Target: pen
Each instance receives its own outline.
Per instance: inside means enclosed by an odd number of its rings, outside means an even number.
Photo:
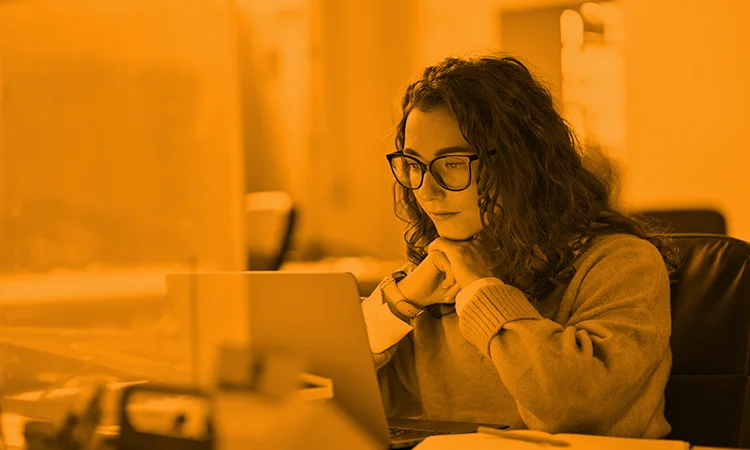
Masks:
[[[571,445],[567,442],[562,440],[546,437],[521,434],[511,433],[510,432],[489,427],[479,426],[476,433],[480,433],[508,439],[518,440],[543,445],[549,445],[561,447],[565,447]]]

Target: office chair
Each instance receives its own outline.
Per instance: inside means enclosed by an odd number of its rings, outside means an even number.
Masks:
[[[296,210],[290,194],[280,191],[262,191],[246,194],[246,238],[248,253],[248,259],[247,270],[253,271],[268,270],[279,270],[290,247],[296,222]]]
[[[669,438],[688,441],[693,445],[725,447],[750,447],[750,382],[750,244],[728,236],[705,234],[672,234],[685,260],[680,268],[671,278],[672,331],[671,342],[673,365],[666,391],[666,417],[673,428]]]
[[[640,214],[649,218],[655,219],[661,224],[670,228],[672,233],[698,233],[727,234],[726,220],[722,213],[716,210],[710,209],[666,209],[664,210],[645,210],[640,212]]]

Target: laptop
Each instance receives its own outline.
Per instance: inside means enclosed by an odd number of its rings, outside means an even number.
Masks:
[[[474,433],[480,425],[506,429],[505,425],[387,418],[383,404],[360,303],[357,281],[350,273],[230,272],[221,273],[197,274],[203,281],[222,285],[237,284],[237,277],[242,277],[243,292],[248,300],[247,311],[251,347],[262,352],[278,350],[301,356],[308,364],[308,371],[313,374],[333,379],[334,402],[365,431],[369,433],[382,449],[412,447],[431,434]],[[206,281],[204,277],[220,277]],[[185,278],[191,275],[171,275]]]

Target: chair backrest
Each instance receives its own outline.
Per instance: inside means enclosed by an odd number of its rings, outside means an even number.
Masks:
[[[644,216],[655,219],[661,224],[670,228],[672,233],[698,233],[727,234],[727,227],[725,217],[721,212],[711,209],[667,209],[663,210],[646,210],[639,212]]]
[[[672,309],[672,338],[673,366],[666,392],[666,416],[672,427],[670,438],[685,440],[694,445],[725,447],[750,447],[750,399],[749,390],[750,332],[750,244],[728,236],[703,234],[672,234],[684,258],[682,266],[672,277],[671,301]]]
[[[291,198],[287,193],[280,191],[262,191],[246,194],[246,239],[248,251],[248,263],[247,270],[279,270],[290,247],[296,221],[296,212],[294,204]]]

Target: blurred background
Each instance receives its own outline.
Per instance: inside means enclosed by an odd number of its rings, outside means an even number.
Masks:
[[[400,93],[421,69],[448,56],[471,56],[500,50],[521,58],[551,89],[562,112],[588,147],[598,149],[615,161],[621,175],[620,205],[670,222],[675,231],[720,232],[750,241],[748,105],[750,101],[750,63],[743,57],[750,42],[750,4],[744,0],[625,0],[598,2],[539,0],[234,0],[67,0],[0,0],[0,319],[6,396],[41,386],[58,387],[93,368],[118,379],[184,379],[189,361],[181,306],[166,293],[165,273],[193,270],[347,270],[357,275],[363,296],[404,257],[403,226],[393,214],[390,172],[384,155],[392,150]],[[167,353],[172,365],[156,364]]]

